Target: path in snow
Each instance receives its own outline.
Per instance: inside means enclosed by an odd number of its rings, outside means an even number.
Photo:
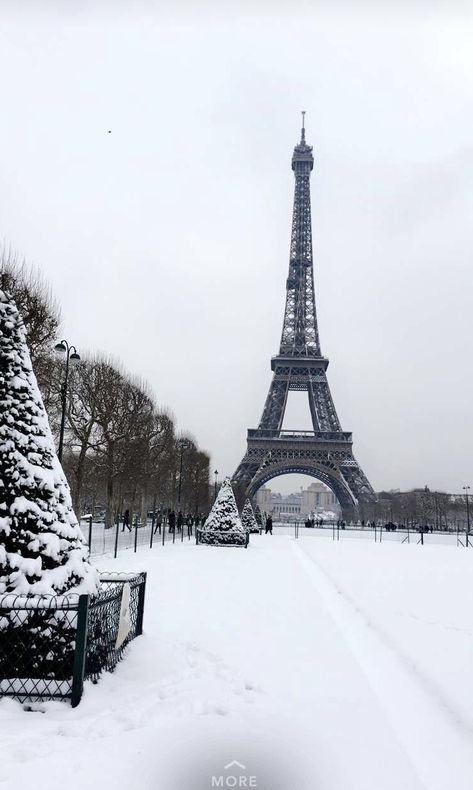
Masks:
[[[407,673],[390,646],[382,645],[377,633],[366,635],[366,624],[345,596],[335,589],[323,563],[331,561],[330,574],[336,573],[338,549],[327,542],[317,566],[304,541],[297,547],[289,537],[255,536],[248,551],[188,545],[166,547],[102,562],[104,569],[148,569],[145,635],[133,643],[128,656],[113,675],[105,675],[97,686],[88,685],[81,705],[74,710],[60,704],[46,704],[44,713],[26,714],[10,700],[0,702],[0,747],[2,754],[0,777],[8,787],[34,782],[35,790],[59,790],[67,776],[68,790],[130,790],[204,790],[227,762],[239,759],[257,779],[259,788],[271,790],[448,790],[443,771],[432,785],[425,767],[428,755],[410,748],[399,722],[411,720],[414,706],[425,712],[425,693],[411,677],[401,686]],[[446,729],[451,757],[461,756],[463,769],[468,765],[461,734],[448,722]],[[419,749],[439,750],[438,729],[429,728],[430,743],[419,742]],[[459,770],[455,790],[466,790],[470,776]],[[393,716],[393,695],[386,694],[392,684],[398,704]]]
[[[473,774],[473,752],[471,740],[472,731],[470,721],[466,720],[442,685],[436,681],[417,659],[416,646],[408,645],[405,649],[386,608],[376,611],[376,600],[380,592],[373,583],[373,563],[387,558],[373,556],[382,551],[381,547],[375,547],[371,558],[349,551],[349,559],[351,571],[358,558],[358,576],[363,579],[367,594],[367,608],[349,592],[349,584],[340,583],[340,553],[336,564],[331,550],[310,542],[292,543],[293,550],[331,615],[342,631],[346,640],[385,709],[402,745],[429,790],[442,790],[447,787],[470,788]],[[425,566],[426,554],[423,549],[415,550],[417,563],[417,591],[430,596],[430,619],[440,613],[435,595],[418,584]],[[465,688],[462,677],[471,685],[470,676],[459,674],[453,639],[450,643],[449,667],[456,679],[456,686]],[[390,584],[390,598],[396,607],[405,606],[405,597],[399,595],[395,585]],[[450,555],[459,571],[470,557]],[[423,651],[426,666],[435,665],[435,653],[426,656],[427,642]],[[453,596],[450,603],[450,614],[455,613],[456,602]],[[435,567],[431,557],[427,557],[427,567]],[[416,601],[410,600],[406,609],[411,610]],[[401,573],[404,558],[399,554]],[[471,697],[469,697],[469,713],[471,717]],[[471,631],[469,653],[471,658]],[[371,585],[367,573],[372,575]],[[370,567],[365,563],[371,559]]]

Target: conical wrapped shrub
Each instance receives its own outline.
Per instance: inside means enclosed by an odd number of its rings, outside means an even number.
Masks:
[[[88,561],[88,549],[72,508],[70,490],[55,451],[54,443],[43,403],[32,368],[23,323],[13,300],[4,292],[0,290],[0,593],[33,594],[62,594],[69,591],[93,593],[97,590],[98,574]]]
[[[76,635],[76,617],[74,613],[61,610],[61,604],[53,605],[51,596],[59,596],[58,601],[69,593],[95,593],[98,585],[98,574],[88,561],[88,549],[72,508],[70,490],[57,457],[46,413],[32,368],[23,324],[15,304],[5,292],[0,291],[0,600],[3,612],[0,622],[0,689],[22,689],[26,683],[33,692],[33,698],[46,689],[50,678],[55,678],[58,686],[72,677]],[[15,603],[19,600],[28,601],[26,609],[16,608]]]
[[[259,529],[251,503],[250,499],[247,499],[243,508],[241,515],[241,521],[244,529],[249,533],[259,533]]]
[[[220,489],[216,499],[203,528],[199,532],[199,543],[221,546],[229,545],[238,546],[246,546],[248,541],[247,534],[240,519],[230,479],[226,478]]]

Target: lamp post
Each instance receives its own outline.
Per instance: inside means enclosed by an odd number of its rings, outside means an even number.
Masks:
[[[466,505],[467,517],[467,522],[466,543],[466,547],[468,547],[469,543],[470,522],[469,503],[469,494],[470,486],[467,485],[462,487],[465,492]]]
[[[215,470],[214,473],[215,477],[214,488],[214,501],[216,500],[217,496],[218,475],[218,470]]]
[[[69,371],[69,365],[70,361],[79,361],[80,357],[75,346],[71,345],[64,339],[55,345],[55,351],[62,355],[65,352],[66,356],[65,377],[61,389],[62,412],[61,417],[60,433],[58,451],[58,458],[61,464],[62,462],[63,447],[64,437],[65,421],[67,402],[67,390]]]
[[[179,439],[177,443],[180,453],[179,479],[178,494],[178,510],[180,510],[181,506],[182,477],[183,460],[184,450],[188,448],[188,443],[186,439]]]
[[[180,467],[179,476],[178,499],[178,519],[180,512],[182,517],[181,530],[181,542],[183,542],[184,526],[184,517],[181,510],[181,498],[182,480],[182,476],[183,460],[184,450],[188,448],[188,444],[187,440],[182,438],[178,440],[178,445],[180,453]]]

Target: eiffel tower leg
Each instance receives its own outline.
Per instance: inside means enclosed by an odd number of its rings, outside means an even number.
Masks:
[[[314,387],[313,383],[309,383],[307,389],[308,399],[309,403],[309,407],[314,431],[318,431],[321,430],[317,413],[317,410],[315,402]]]
[[[242,508],[247,497],[251,482],[257,473],[259,468],[259,463],[252,462],[248,457],[248,452],[242,460],[232,478],[232,485],[238,508]]]
[[[359,505],[368,504],[373,504],[376,500],[376,496],[369,482],[358,463],[353,455],[350,459],[342,465],[341,469],[343,477],[357,504],[355,511],[352,517],[356,521],[360,516],[360,510]]]
[[[286,406],[289,387],[289,380],[278,380],[274,377],[271,383],[261,419],[259,429],[267,429],[276,431],[281,429]]]
[[[341,431],[341,426],[335,408],[327,381],[325,377],[321,381],[316,381],[310,380],[307,384],[310,411],[314,428],[314,431]]]

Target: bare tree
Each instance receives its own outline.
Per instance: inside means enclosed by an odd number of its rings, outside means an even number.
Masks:
[[[99,441],[99,428],[97,420],[101,395],[100,384],[101,367],[104,361],[97,357],[90,359],[84,358],[70,370],[69,382],[68,417],[68,429],[66,439],[66,444],[68,451],[68,464],[73,476],[73,502],[77,513],[80,509],[83,487],[87,468],[91,467],[90,460],[96,466],[97,445]]]
[[[42,276],[40,272],[30,267],[11,250],[4,248],[0,253],[0,287],[11,295],[16,303],[26,329],[29,349],[36,375],[39,381],[41,371],[37,368],[43,356],[47,356],[56,337],[61,321],[61,315],[58,303],[52,295],[51,289]]]
[[[158,411],[154,416],[155,425],[154,427],[152,444],[150,448],[150,465],[151,471],[149,484],[152,495],[151,505],[154,512],[156,509],[159,500],[161,505],[170,504],[172,499],[172,482],[176,465],[176,456],[174,424],[170,415],[163,411]]]

